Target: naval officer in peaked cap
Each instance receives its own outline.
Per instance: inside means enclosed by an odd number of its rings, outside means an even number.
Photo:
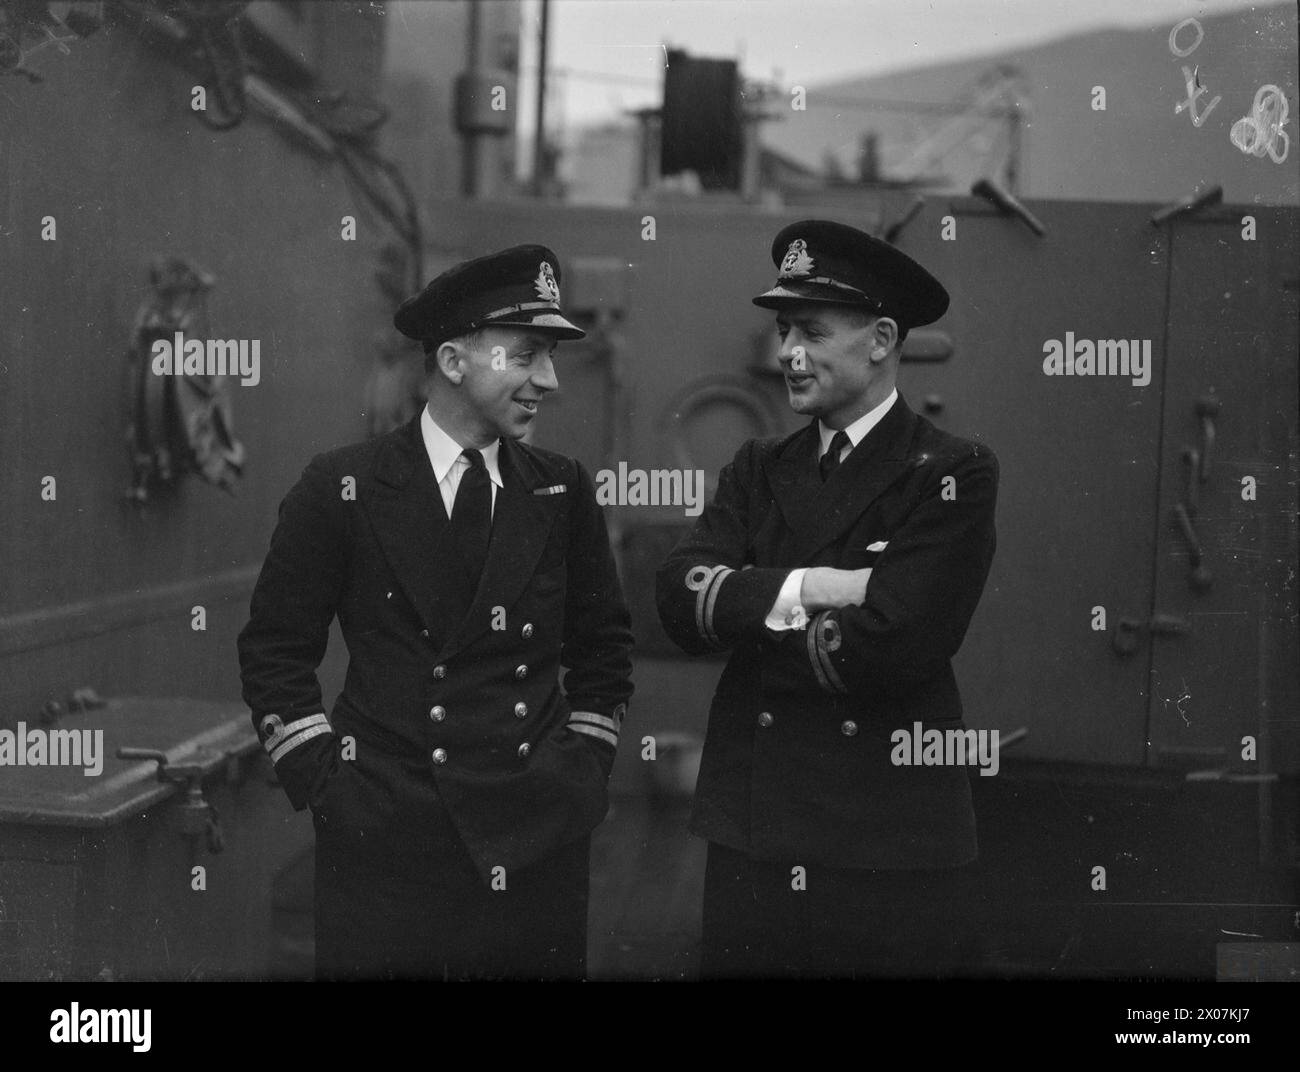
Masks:
[[[998,463],[989,448],[940,431],[910,408],[894,383],[907,330],[938,320],[949,305],[945,288],[915,261],[885,242],[842,223],[809,219],[782,229],[771,248],[778,279],[753,303],[774,311],[789,405],[810,421],[791,436],[745,442],[720,474],[716,497],[657,573],[657,601],[661,620],[674,641],[689,654],[730,653],[713,699],[691,821],[691,832],[707,840],[702,973],[706,976],[928,976],[960,971],[970,935],[961,923],[962,868],[978,856],[968,768],[893,764],[895,730],[962,728],[962,706],[951,664],[979,600],[994,553]]]
[[[312,812],[316,833],[316,953],[320,978],[573,978],[585,973],[589,835],[607,813],[607,783],[630,694],[630,622],[591,478],[575,460],[519,441],[557,382],[552,360],[557,342],[584,336],[560,309],[560,262],[544,245],[522,245],[457,265],[400,306],[394,325],[425,346],[428,403],[416,418],[385,436],[315,456],[284,500],[238,645],[245,701],[291,803]],[[336,615],[350,655],[344,689],[326,713],[316,672]]]

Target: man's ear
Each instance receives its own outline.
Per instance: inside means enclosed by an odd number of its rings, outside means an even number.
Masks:
[[[871,352],[873,359],[882,360],[892,351],[898,340],[899,332],[897,322],[891,318],[882,316],[877,318],[871,327]]]
[[[434,355],[437,373],[453,384],[458,385],[463,381],[465,374],[464,370],[465,356],[462,352],[462,348],[456,342],[443,342],[439,346]]]

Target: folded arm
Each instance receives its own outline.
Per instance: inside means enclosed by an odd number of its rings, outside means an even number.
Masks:
[[[867,694],[876,690],[903,691],[938,674],[958,650],[983,590],[996,544],[994,517],[998,477],[997,460],[982,446],[945,467],[936,467],[909,516],[895,532],[871,570],[842,572],[866,573],[861,599],[811,612],[806,631],[769,636],[771,649],[764,665],[764,686],[783,691],[817,689],[830,694]]]

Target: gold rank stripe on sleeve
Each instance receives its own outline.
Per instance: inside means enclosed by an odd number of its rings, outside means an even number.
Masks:
[[[616,748],[618,744],[622,709],[615,710],[615,717],[608,717],[593,712],[572,711],[567,725],[569,729],[603,741]]]
[[[843,683],[830,655],[840,648],[841,642],[839,625],[836,619],[830,617],[831,610],[822,610],[811,619],[806,634],[806,640],[810,662],[819,685],[828,692],[847,693],[847,689]]]
[[[723,646],[713,628],[713,612],[721,582],[734,571],[731,567],[720,565],[709,567],[701,565],[690,568],[686,575],[685,583],[688,588],[696,593],[695,614],[696,629],[700,636],[716,646]]]
[[[263,745],[273,762],[277,762],[290,752],[312,738],[332,731],[325,713],[321,712],[285,724],[275,715],[270,715],[262,720],[261,725],[264,736]]]

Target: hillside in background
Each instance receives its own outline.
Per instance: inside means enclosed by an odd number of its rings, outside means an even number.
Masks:
[[[1293,142],[1297,136],[1297,20],[1295,4],[1285,3],[1201,19],[1204,38],[1194,53],[1180,60],[1168,47],[1173,22],[1136,30],[1104,30],[963,61],[808,87],[807,109],[763,125],[763,143],[814,168],[824,168],[832,155],[845,175],[856,175],[863,134],[875,131],[881,178],[890,179],[919,142],[935,136],[950,119],[941,114],[864,106],[873,102],[949,104],[963,99],[980,78],[1003,64],[1020,68],[1028,111],[1019,165],[1021,195],[1031,197],[1158,201],[1179,198],[1201,182],[1222,184],[1228,201],[1279,204],[1300,204],[1300,146],[1292,145],[1284,163],[1245,154],[1229,141],[1232,124],[1251,113],[1258,88],[1273,83],[1286,94],[1289,114],[1284,129]],[[1006,123],[971,124],[970,137],[926,171],[940,189],[965,190],[982,174],[1001,175],[1007,152]],[[1201,113],[1215,96],[1222,97],[1197,129],[1186,109],[1177,115],[1174,108],[1187,97],[1181,66],[1193,67],[1206,91],[1197,101]],[[1093,86],[1106,88],[1106,111],[1092,110]],[[1184,50],[1196,40],[1193,28],[1182,29],[1177,42]]]

